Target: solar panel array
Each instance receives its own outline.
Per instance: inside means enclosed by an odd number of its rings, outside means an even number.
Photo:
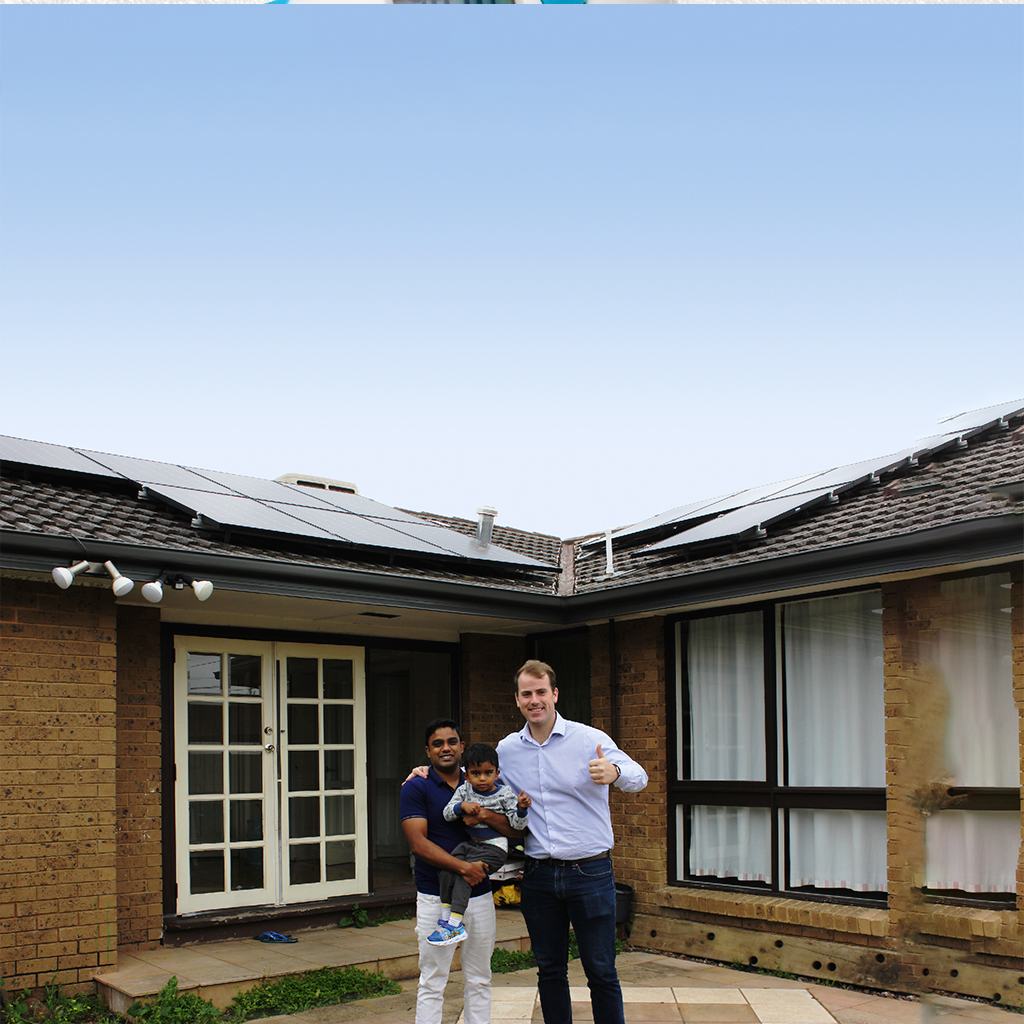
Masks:
[[[760,534],[767,526],[785,519],[812,505],[840,495],[844,492],[926,456],[968,441],[970,437],[991,428],[1024,410],[1024,402],[1018,401],[958,415],[942,423],[944,431],[893,454],[711,499],[690,503],[619,530],[613,534],[613,540],[633,538],[642,544],[644,536],[658,530],[675,529],[674,534],[649,545],[644,550],[652,552],[719,539],[744,537]],[[595,547],[604,543],[603,536],[586,541],[584,546]]]
[[[15,438],[0,435],[0,461],[133,482],[144,488],[147,496],[194,515],[198,526],[247,530],[421,554],[488,562],[523,568],[554,569],[550,565],[493,544],[482,546],[473,538],[433,524],[360,495],[311,489],[271,480],[193,468]]]

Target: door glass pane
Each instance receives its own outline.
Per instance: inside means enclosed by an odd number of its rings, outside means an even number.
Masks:
[[[221,744],[223,740],[223,730],[222,709],[219,704],[202,702],[190,702],[188,706],[188,744]]]
[[[189,805],[190,833],[189,843],[197,845],[211,844],[223,842],[224,835],[223,828],[223,809],[221,801],[190,801]]]
[[[355,877],[355,845],[353,840],[338,842],[330,842],[326,844],[327,877],[328,881],[351,879]]]
[[[230,838],[232,842],[257,842],[263,840],[262,801],[256,800],[230,801],[229,809],[230,827]]]
[[[349,835],[355,833],[355,796],[347,795],[345,796],[326,796],[325,801],[325,835]]]
[[[262,690],[262,660],[259,656],[245,655],[229,655],[229,682],[228,695],[233,696],[261,696]]]
[[[190,891],[194,894],[200,894],[224,891],[224,856],[221,850],[212,851],[194,852],[190,853]]]
[[[248,848],[232,850],[230,854],[232,889],[239,890],[262,889],[264,884],[263,851],[261,847]]]
[[[238,703],[231,703],[229,707],[229,744],[259,744],[261,739],[262,717],[262,708],[260,704]]]
[[[292,792],[318,790],[320,786],[319,779],[319,753],[315,751],[291,751],[288,756],[289,771],[288,780],[288,788]]]
[[[353,721],[353,706],[348,704],[342,705],[324,705],[324,742],[328,744],[350,744],[354,742]]]
[[[317,699],[319,695],[318,691],[317,658],[287,658],[287,697],[292,698]]]
[[[301,705],[291,704],[288,709],[288,742],[293,745],[300,744],[317,744],[319,740],[318,709],[317,705]]]
[[[325,789],[354,789],[354,753],[350,750],[326,750],[324,754],[325,780]]]
[[[304,838],[321,835],[319,797],[291,797],[289,801],[289,832],[291,838]]]
[[[223,793],[223,757],[221,753],[190,753],[188,757],[188,793],[195,794]]]
[[[202,653],[188,653],[187,682],[187,691],[189,695],[200,695],[218,696],[222,694],[221,671],[221,658],[220,654]]]
[[[229,761],[230,793],[258,793],[262,791],[262,759],[265,755],[257,753],[244,753],[238,754],[230,753]]]
[[[293,845],[289,847],[289,859],[290,883],[294,885],[317,883],[321,881],[320,857],[320,843],[309,844]]]
[[[348,660],[327,659],[323,660],[323,674],[324,700],[353,699],[353,675],[352,662]]]

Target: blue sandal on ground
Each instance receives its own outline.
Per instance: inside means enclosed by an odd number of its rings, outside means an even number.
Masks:
[[[273,931],[266,931],[254,937],[257,941],[279,943],[294,943],[299,940]]]

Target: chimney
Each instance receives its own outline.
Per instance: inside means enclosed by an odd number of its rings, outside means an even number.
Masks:
[[[486,547],[490,544],[494,520],[497,514],[497,510],[494,507],[484,506],[477,510],[479,517],[476,535],[476,541]]]

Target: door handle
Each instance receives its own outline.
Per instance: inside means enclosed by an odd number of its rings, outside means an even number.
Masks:
[[[268,753],[272,753],[275,749],[275,745],[271,743],[266,743],[264,748]]]

